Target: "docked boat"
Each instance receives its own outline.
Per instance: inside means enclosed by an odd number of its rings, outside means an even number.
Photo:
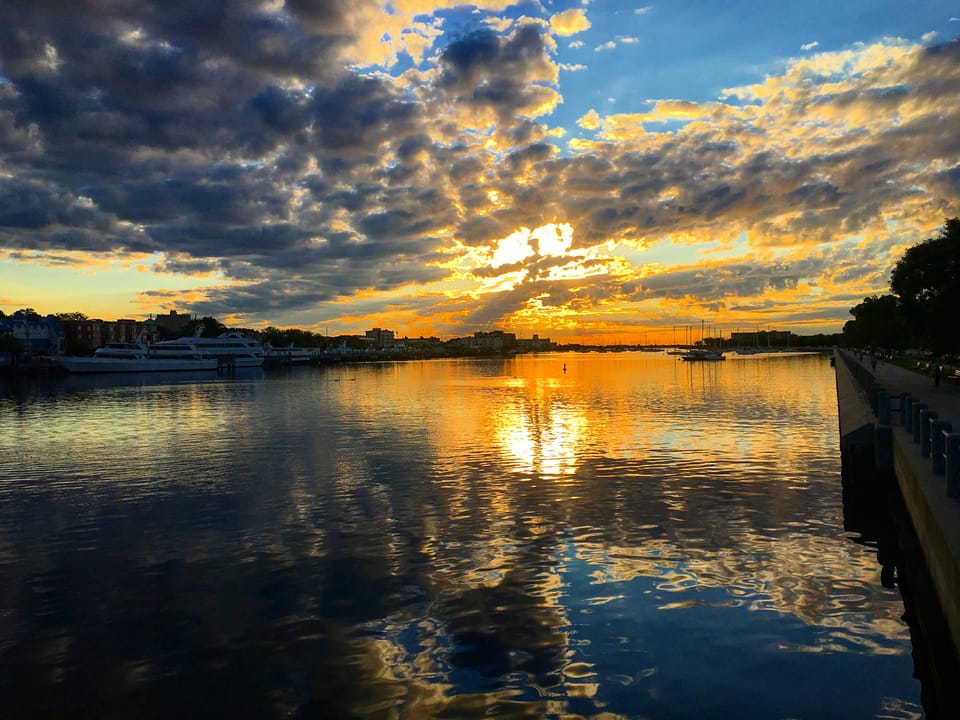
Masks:
[[[679,356],[685,361],[701,362],[724,361],[723,350],[711,349],[708,347],[696,347],[688,350]],[[704,333],[703,321],[701,321],[700,344],[706,344]]]
[[[262,367],[265,355],[263,347],[254,339],[235,331],[223,333],[213,338],[199,336],[200,327],[197,334],[192,337],[155,342],[150,347],[151,357],[165,358],[183,357],[195,352],[205,359],[212,359],[220,364],[235,367]]]
[[[202,358],[194,348],[192,352],[178,357],[156,357],[151,354],[149,346],[144,343],[141,336],[135,341],[110,343],[96,350],[92,357],[70,356],[60,358],[59,363],[67,371],[73,373],[159,372],[184,371],[201,371],[216,370],[219,362],[214,358]]]

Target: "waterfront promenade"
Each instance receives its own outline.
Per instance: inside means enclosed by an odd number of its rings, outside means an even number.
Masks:
[[[919,413],[909,411],[919,402],[927,413],[936,413],[935,418],[923,416],[928,429],[930,419],[950,422],[954,433],[960,432],[960,385],[943,381],[937,387],[932,377],[879,360],[873,368],[871,355],[847,351],[837,351],[838,397],[841,416],[841,435],[847,438],[864,431],[863,419],[874,423],[874,438],[878,471],[893,470],[920,543],[956,648],[960,651],[960,497],[948,495],[948,479],[942,468],[935,471],[935,462],[929,449],[925,452],[920,448]],[[860,388],[873,386],[861,394],[859,403],[851,395],[854,382],[842,376],[844,371],[853,373]],[[876,421],[887,419],[883,401],[877,404],[877,395],[882,391],[891,399],[889,424]],[[901,396],[910,393],[910,399],[904,404]],[[859,404],[859,411],[850,407]]]

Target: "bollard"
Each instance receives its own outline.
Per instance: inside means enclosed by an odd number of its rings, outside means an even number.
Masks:
[[[900,399],[898,407],[898,421],[901,426],[906,427],[907,425],[907,414],[910,398],[911,400],[911,393],[907,392],[902,392],[899,397]]]
[[[945,447],[945,470],[947,485],[947,494],[951,497],[960,497],[960,434],[950,433],[944,433]]]
[[[940,475],[945,474],[945,437],[952,432],[952,423],[945,420],[933,420],[931,423],[931,467],[934,474]]]
[[[883,390],[879,390],[877,393],[877,411],[878,423],[882,425],[891,425],[891,401],[889,393]]]
[[[933,410],[926,409],[919,412],[919,440],[921,457],[930,457],[930,452],[931,422],[938,418],[938,413]]]
[[[912,434],[914,444],[919,444],[920,440],[921,427],[920,420],[920,413],[929,407],[927,403],[918,402],[914,402],[911,407],[911,425],[910,430]]]
[[[913,406],[920,401],[908,393],[907,392],[905,405],[902,406],[902,425],[909,434],[912,430]]]

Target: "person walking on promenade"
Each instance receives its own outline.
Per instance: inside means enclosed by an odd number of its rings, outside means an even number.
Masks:
[[[933,373],[934,385],[939,388],[942,374],[942,367],[939,363],[935,363]]]
[[[874,373],[876,372],[877,364],[877,358],[875,354],[874,354],[871,359],[871,368]]]

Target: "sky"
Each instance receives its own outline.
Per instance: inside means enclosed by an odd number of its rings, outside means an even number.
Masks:
[[[906,248],[936,234],[946,218],[960,215],[960,11],[956,2],[863,0],[626,2],[603,0],[475,3],[417,0],[4,0],[0,6],[0,311],[83,312],[102,319],[143,318],[174,309],[244,327],[298,327],[333,336],[382,326],[401,336],[446,338],[495,329],[571,342],[670,342],[679,328],[704,324],[716,333],[770,329],[808,334],[839,331],[863,297],[888,292],[889,273]]]

